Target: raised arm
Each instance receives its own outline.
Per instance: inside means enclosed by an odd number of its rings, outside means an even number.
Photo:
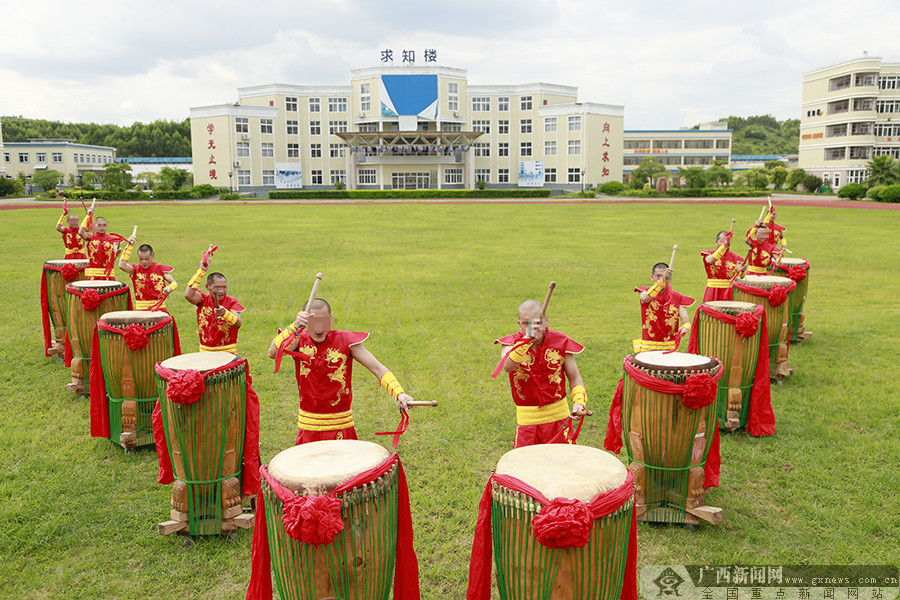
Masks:
[[[386,389],[402,408],[406,408],[408,400],[409,401],[414,399],[404,392],[398,381],[388,369],[369,351],[361,344],[356,344],[350,347],[351,356],[370,371],[379,381],[382,387]]]

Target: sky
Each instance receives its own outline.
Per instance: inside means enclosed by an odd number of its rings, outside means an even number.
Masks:
[[[425,66],[424,49],[435,49],[439,66],[467,69],[469,85],[547,83],[577,86],[579,101],[625,106],[625,129],[675,129],[725,117],[770,114],[780,120],[800,117],[802,73],[867,54],[900,63],[900,1],[872,0],[857,5],[846,0],[729,2],[717,1],[495,0],[412,1],[335,0],[177,1],[93,0],[89,3],[53,0],[4,4],[0,40],[0,114],[69,122],[130,123],[187,119],[190,108],[238,101],[237,88],[262,84],[349,85],[350,69],[381,66],[381,50],[392,49],[397,67],[403,50],[415,50],[417,66]]]

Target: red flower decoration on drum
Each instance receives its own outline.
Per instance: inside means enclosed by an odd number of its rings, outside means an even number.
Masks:
[[[756,334],[759,324],[759,320],[755,314],[756,313],[740,313],[736,318],[735,328],[738,334],[743,338],[747,338]]]
[[[71,281],[77,278],[78,274],[78,269],[73,263],[67,263],[62,266],[60,272],[65,281]]]
[[[807,270],[801,266],[791,266],[787,271],[786,276],[795,282],[799,282],[806,278],[807,274]]]
[[[550,548],[562,548],[583,547],[590,541],[593,516],[585,503],[579,500],[559,497],[555,499],[541,509],[540,513],[533,518],[532,522],[535,538],[543,545]]]
[[[192,404],[198,401],[205,391],[205,382],[203,377],[199,371],[191,369],[187,369],[176,372],[168,381],[167,395],[170,400],[176,403],[184,405],[188,404]]]
[[[768,296],[769,302],[772,307],[776,307],[779,306],[785,302],[787,298],[787,288],[780,286],[775,285],[769,292]]]
[[[717,385],[712,376],[706,373],[699,373],[687,377],[685,381],[682,403],[685,407],[696,409],[707,407],[715,401],[717,393]]]
[[[100,295],[95,289],[88,289],[83,292],[80,297],[84,310],[89,311],[93,311],[100,305],[101,301]]]
[[[340,512],[341,502],[336,497],[311,495],[300,497],[296,496],[288,498],[283,505],[283,515],[282,520],[287,534],[291,537],[309,545],[317,546],[331,544],[334,539],[345,527]]]
[[[125,328],[123,335],[125,343],[130,350],[134,351],[138,351],[146,347],[148,340],[148,336],[146,331],[141,325],[133,324]]]

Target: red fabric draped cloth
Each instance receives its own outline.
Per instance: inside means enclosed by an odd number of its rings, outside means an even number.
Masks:
[[[750,337],[756,332],[743,329],[741,321],[745,321],[744,314],[750,315],[758,322],[759,342],[758,357],[750,394],[750,403],[747,424],[747,432],[752,436],[773,435],[775,431],[775,417],[771,402],[768,335],[765,308],[758,305],[756,310],[752,313],[746,313],[739,315],[732,315],[716,310],[705,305],[701,305],[699,309],[711,317],[728,324],[736,326],[741,337]],[[699,310],[695,314],[689,342],[689,353],[699,353],[699,340],[698,327],[699,321]]]
[[[796,283],[798,283],[807,277],[810,266],[810,263],[808,259],[804,259],[804,265],[796,265],[788,267],[784,266],[780,266],[777,268],[787,273],[784,275]]]
[[[549,509],[560,503],[564,506],[574,503],[570,500],[557,498],[551,501],[537,489],[513,476],[494,474],[488,481],[480,502],[470,562],[467,600],[490,600],[491,595],[492,543],[492,481],[515,492],[527,494],[542,504],[543,508],[533,521],[535,532],[542,528],[539,518]],[[589,503],[585,504],[575,499],[574,504],[584,506],[589,513],[591,527],[594,520],[607,516],[622,507],[633,495],[634,475],[629,469],[626,481],[619,487],[596,497]],[[624,600],[637,600],[636,555],[636,515],[632,508],[630,531],[623,584],[620,597]],[[567,535],[568,543],[555,544],[550,547],[581,547],[589,541],[589,530],[587,540],[579,533]],[[581,529],[577,524],[563,524],[564,529]],[[557,512],[573,512],[569,511],[552,511]]]
[[[624,380],[620,379],[616,388],[613,400],[611,405],[604,446],[606,450],[616,453],[620,451],[623,445],[623,432],[622,409]],[[686,387],[690,386],[689,380],[684,385],[656,378],[633,366],[626,355],[623,365],[624,371],[640,386],[660,393],[684,395]],[[716,424],[704,468],[705,478],[703,487],[718,487],[719,481],[721,460],[720,453],[720,435]],[[719,364],[721,369],[710,379],[717,383],[723,372],[720,361],[713,357]],[[714,395],[711,402],[715,402]],[[710,409],[715,411],[715,406]]]
[[[160,330],[171,322],[173,326],[174,356],[180,355],[181,351],[173,317],[169,316],[162,321],[146,329],[139,325],[131,325],[124,330],[112,327],[101,321],[95,326],[91,349],[90,374],[90,431],[92,437],[110,438],[109,403],[102,369],[101,356],[99,345],[99,329],[126,337],[126,343],[133,350],[138,350],[147,345],[147,336]],[[137,348],[139,341],[128,341],[131,337],[142,338],[144,344]]]
[[[52,345],[52,337],[48,289],[47,290],[46,270],[59,271],[66,281],[73,281],[78,275],[78,273],[83,272],[88,266],[78,267],[71,263],[68,263],[60,267],[45,264],[41,276],[40,291],[40,295],[42,318],[42,323],[45,351],[45,356],[51,356],[49,352]]]
[[[357,475],[322,497],[308,496],[303,498],[336,499],[337,494],[374,481],[386,473],[396,463],[399,469],[397,541],[394,579],[394,600],[418,600],[420,596],[417,558],[413,546],[413,532],[408,489],[404,470],[397,453],[392,453],[382,464]],[[251,558],[251,576],[246,596],[246,600],[272,600],[271,561],[264,499],[261,488],[257,493],[257,499]],[[278,498],[284,503],[296,502],[299,498],[294,492],[283,486],[268,473],[267,466],[259,466],[259,472]],[[301,531],[299,538],[305,537]]]
[[[127,294],[127,306],[126,310],[133,310],[132,298],[130,292],[130,288],[126,287],[102,294],[97,294],[96,290],[92,289],[84,290],[87,292],[93,292],[99,299],[98,303],[107,298],[118,295],[123,293]],[[64,355],[64,363],[65,367],[71,367],[71,362],[74,357],[71,346],[71,341],[68,334],[68,323],[67,325]],[[67,286],[67,291],[80,298],[84,305],[84,294],[79,289]]]
[[[244,437],[244,448],[241,473],[242,495],[249,496],[256,494],[259,490],[259,441],[260,409],[258,397],[252,386],[249,364],[247,364],[246,379],[246,427]],[[158,483],[169,484],[175,480],[165,434],[160,403],[158,399],[152,414],[152,425],[159,465]],[[236,368],[242,363],[248,363],[247,359],[240,359],[236,361],[201,374],[204,379],[210,375]],[[168,381],[183,371],[176,372],[156,363],[156,373]]]

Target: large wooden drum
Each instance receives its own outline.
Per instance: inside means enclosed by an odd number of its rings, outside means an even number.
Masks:
[[[594,520],[590,526],[590,538],[586,545],[579,547],[555,548],[544,545],[536,539],[534,518],[548,508],[528,495],[492,480],[492,515],[493,551],[500,597],[504,600],[525,600],[616,599],[621,596],[626,567],[634,501],[633,492],[630,488],[625,502],[608,514]],[[587,446],[551,444],[522,447],[506,453],[497,464],[495,476],[507,475],[534,488],[548,499],[573,499],[588,504],[597,497],[622,486],[628,477],[628,471],[615,455]]]
[[[247,382],[247,361],[230,353],[220,352],[187,353],[162,361],[159,366],[170,375],[165,378],[157,367],[158,392],[166,441],[175,477],[172,492],[172,520],[187,523],[186,527],[190,535],[231,533],[239,526],[232,520],[242,514],[241,475],[246,424]],[[169,380],[185,371],[194,371],[203,376],[204,391],[187,403],[174,402],[168,394]]]
[[[722,364],[725,371],[719,381],[717,401],[717,413],[719,428],[732,431],[742,427],[746,427],[750,403],[750,394],[759,357],[759,326],[753,336],[743,337],[738,333],[735,325],[727,323],[703,311],[702,306],[729,315],[754,314],[759,306],[750,302],[727,301],[710,301],[702,304],[698,314],[698,331],[699,353],[704,356],[717,357]]]
[[[779,265],[774,271],[774,275],[788,277],[797,283],[797,287],[794,293],[794,301],[791,314],[791,326],[790,341],[795,342],[812,337],[812,333],[805,330],[805,321],[804,308],[808,290],[810,265],[809,260],[802,258],[782,258]]]
[[[104,314],[98,322],[98,348],[107,395],[110,427],[110,440],[128,448],[154,444],[151,420],[151,415],[158,397],[157,384],[154,365],[174,356],[174,319],[167,313],[159,311],[118,311]]]
[[[631,355],[625,359],[622,414],[624,441],[630,463],[629,468],[635,473],[635,497],[637,519],[658,522],[697,524],[700,517],[715,522],[721,518],[708,517],[703,498],[705,474],[704,468],[716,426],[716,407],[713,394],[710,405],[698,409],[684,406],[682,393],[669,393],[655,388],[666,389],[665,382],[683,386],[689,376],[700,373],[716,375],[721,367],[717,360],[705,356],[675,352],[650,351]]]
[[[390,597],[395,565],[397,541],[399,462],[385,463],[395,457],[378,444],[355,440],[330,440],[307,443],[284,450],[272,459],[262,473],[261,485],[264,501],[272,570],[280,598],[288,600],[335,598],[385,600]],[[332,495],[338,500],[343,529],[329,542],[316,546],[289,535],[284,524],[285,502],[297,500],[293,496],[310,497],[330,495],[337,489],[341,491]],[[380,475],[344,489],[339,488],[359,475],[381,466],[385,467]]]
[[[88,384],[85,375],[90,373],[90,361],[93,333],[96,323],[104,313],[127,310],[129,303],[129,288],[123,283],[111,280],[93,280],[91,281],[76,281],[66,285],[68,334],[73,356],[71,367],[72,381],[66,388],[81,394],[88,393]]]
[[[59,259],[44,262],[43,275],[44,280],[42,287],[48,309],[49,321],[53,329],[52,344],[47,354],[63,354],[65,342],[65,330],[67,325],[66,296],[66,284],[75,281],[81,281],[85,279],[84,272],[90,262],[85,259]]]
[[[781,380],[792,374],[788,359],[788,347],[792,307],[796,286],[790,278],[776,276],[752,276],[736,280],[734,286],[734,299],[738,301],[751,302],[762,305],[766,312],[767,327],[770,352],[770,371],[774,371],[774,378]],[[778,286],[783,288],[787,296],[785,301],[773,302],[773,294]]]

